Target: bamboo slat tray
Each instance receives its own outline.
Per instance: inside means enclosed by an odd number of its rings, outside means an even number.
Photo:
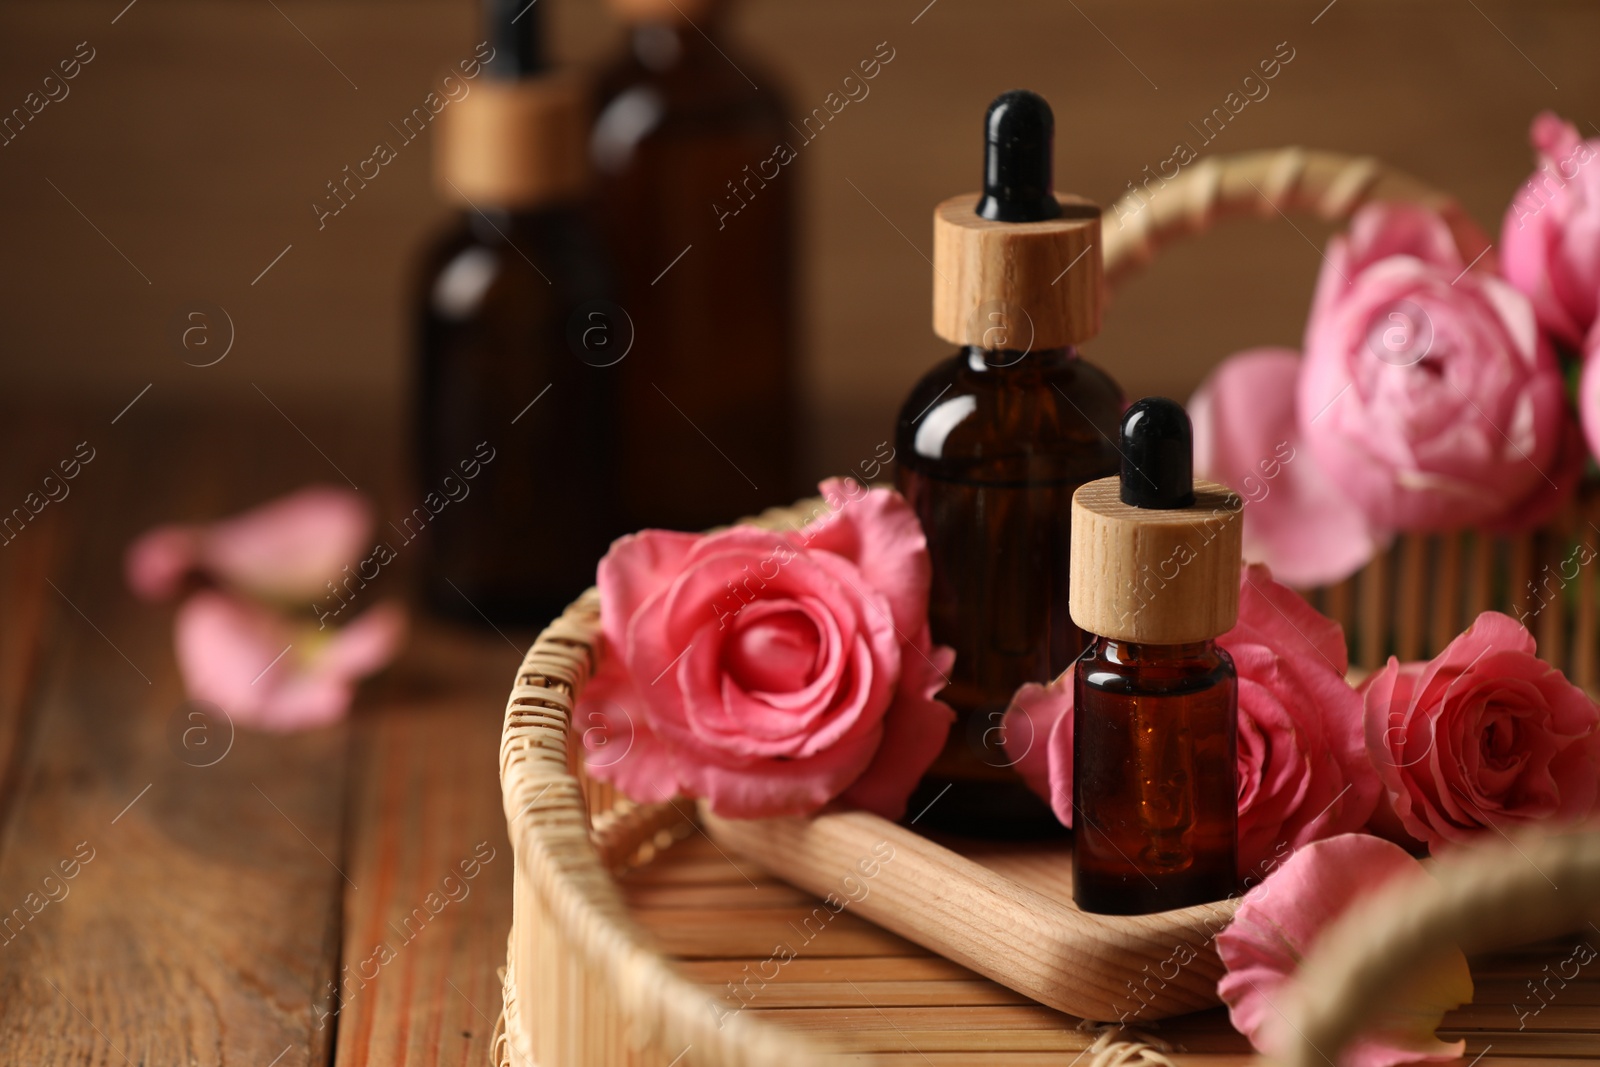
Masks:
[[[785,880],[1051,1008],[1090,1019],[1148,1022],[1217,1005],[1216,984],[1223,972],[1212,938],[1232,919],[1234,900],[1143,916],[1103,916],[1080,912],[1072,900],[1070,847],[1066,844],[938,843],[872,814],[856,811],[820,815],[812,819],[722,820],[702,810],[701,821],[712,839],[733,853],[753,860]],[[826,906],[818,919],[827,920],[833,912]]]

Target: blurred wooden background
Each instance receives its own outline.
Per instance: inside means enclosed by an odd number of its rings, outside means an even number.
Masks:
[[[410,146],[319,233],[311,205],[345,166],[363,158],[479,39],[471,0],[9,0],[0,11],[0,113],[9,113],[85,41],[95,57],[0,153],[0,337],[0,390],[9,405],[73,398],[117,404],[150,384],[155,404],[262,404],[257,388],[291,414],[305,409],[395,412],[409,376],[403,298],[417,245],[446,215],[430,189],[431,133]],[[1292,143],[1375,155],[1454,191],[1490,230],[1531,165],[1526,130],[1535,111],[1550,106],[1600,136],[1599,7],[1571,0],[1328,0],[1114,3],[1109,0],[749,0],[735,18],[736,35],[777,75],[796,110],[813,107],[884,40],[896,58],[802,155],[796,178],[805,185],[807,401],[821,421],[816,468],[845,467],[883,436],[905,387],[945,350],[928,329],[930,213],[938,199],[977,186],[981,110],[995,92],[1022,85],[1045,93],[1058,111],[1058,185],[1108,202],[1186,139],[1206,154]],[[1114,304],[1104,336],[1085,349],[1135,393],[1185,395],[1212,363],[1241,346],[1297,342],[1325,232],[1249,224],[1173,252]],[[184,365],[174,322],[197,299],[224,308],[237,330],[229,357],[211,368]],[[618,42],[598,0],[546,0],[565,56],[589,62]],[[1207,146],[1192,129],[1285,41],[1295,59]]]

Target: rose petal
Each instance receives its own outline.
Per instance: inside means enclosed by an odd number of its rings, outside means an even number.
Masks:
[[[872,763],[841,796],[843,802],[896,822],[904,816],[908,798],[942,749],[956,713],[934,696],[945,686],[956,655],[952,648],[933,645],[926,622],[920,635],[902,650],[900,683],[894,701],[883,720],[884,734]]]
[[[818,488],[834,510],[830,515],[807,525],[798,535],[810,551],[828,551],[854,563],[863,580],[886,597],[898,630],[913,635],[926,620],[931,567],[926,550],[926,539],[914,511],[900,494],[886,489],[862,490],[859,482],[839,478],[826,480]]]
[[[681,792],[671,751],[652,733],[647,705],[638,693],[624,665],[612,654],[602,658],[600,667],[586,685],[574,714],[574,729],[581,729],[586,771],[594,778],[611,782],[627,796],[641,803],[663,803]]]
[[[168,525],[151,529],[131,543],[125,556],[125,573],[128,584],[135,594],[145,600],[158,601],[169,599],[178,592],[185,578],[197,567],[201,552],[202,528],[189,525]]]
[[[200,540],[200,566],[227,584],[268,600],[291,601],[322,596],[327,583],[340,579],[343,567],[354,564],[369,545],[373,524],[371,509],[365,497],[357,492],[333,486],[311,486],[206,528]]]
[[[1279,1007],[1305,994],[1295,989],[1295,975],[1301,961],[1313,950],[1322,932],[1357,900],[1381,886],[1398,880],[1426,877],[1418,863],[1393,843],[1363,834],[1345,834],[1303,846],[1246,895],[1229,926],[1216,936],[1216,944],[1227,971],[1217,987],[1234,1025],[1261,1053],[1283,1055],[1291,1038]],[[1465,1043],[1444,1044],[1433,1035],[1446,1011],[1472,999],[1472,982],[1465,958],[1458,950],[1388,998],[1365,1032],[1353,1042],[1340,1062],[1366,1067],[1385,1067],[1418,1059],[1451,1059],[1460,1055]]]
[[[1045,799],[1051,796],[1048,742],[1053,731],[1063,717],[1071,718],[1073,710],[1073,667],[1069,668],[1046,686],[1028,682],[1017,690],[1002,719],[1003,745],[1013,767],[1036,794]],[[1066,819],[1062,820],[1064,825],[1071,826],[1069,801]],[[1070,795],[1070,775],[1066,781]]]
[[[1302,443],[1296,416],[1296,382],[1300,367],[1299,356],[1290,349],[1264,348],[1244,351],[1228,358],[1202,384],[1187,405],[1193,426],[1195,470],[1203,476],[1227,485],[1244,498],[1244,558],[1266,563],[1288,583],[1302,587],[1329,584],[1349,576],[1370,560],[1386,536],[1371,528],[1365,518],[1322,473]]]
[[[348,709],[359,677],[381,666],[395,650],[403,630],[403,618],[393,605],[379,605],[347,628],[330,638],[311,627],[299,628],[270,608],[224,593],[202,589],[182,604],[175,617],[175,645],[180,672],[190,698],[216,703],[236,724],[272,731],[296,730],[322,725],[341,718]]]
[[[626,626],[649,598],[663,591],[681,568],[684,560],[698,539],[696,535],[662,530],[647,530],[616,539],[598,565],[597,582],[600,593],[602,626],[612,647],[619,651],[625,648]]]

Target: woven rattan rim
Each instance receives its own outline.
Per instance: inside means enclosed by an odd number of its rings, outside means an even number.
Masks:
[[[1230,219],[1256,217],[1269,220],[1307,214],[1332,223],[1346,220],[1365,204],[1380,200],[1416,203],[1437,211],[1451,228],[1462,254],[1470,260],[1487,247],[1486,237],[1450,195],[1374,159],[1292,147],[1208,158],[1200,161],[1163,186],[1146,193],[1130,192],[1105,212],[1102,227],[1104,275],[1113,289],[1153,261],[1161,249],[1183,238],[1206,232],[1216,223]]]

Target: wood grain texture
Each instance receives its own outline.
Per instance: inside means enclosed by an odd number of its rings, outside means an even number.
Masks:
[[[1122,503],[1118,476],[1090,482],[1075,491],[1072,502],[1070,609],[1074,622],[1088,633],[1133,642],[1169,645],[1210,640],[1231,630],[1238,618],[1243,499],[1224,485],[1198,479],[1194,482],[1195,504],[1185,509],[1146,509]]]
[[[999,846],[985,845],[969,859],[904,828],[864,812],[827,813],[808,820],[727,820],[702,811],[702,820],[717,843],[815,894],[849,909],[831,917],[829,907],[814,908],[820,938],[833,938],[833,925],[858,915],[1048,1006],[1086,1018],[1155,1020],[1215,1005],[1215,983],[1221,972],[1211,939],[1232,914],[1228,903],[1134,917],[1090,916],[1078,911],[1071,901],[1070,855],[1018,846],[1020,857]]]
[[[293,411],[299,427],[271,408],[177,413],[155,397],[126,410],[83,408],[12,413],[0,422],[0,494],[18,503],[86,439],[96,452],[62,493],[0,547],[0,1061],[21,1064],[240,1064],[246,1067],[323,1067],[330,1063],[481,1064],[488,1059],[510,910],[510,860],[494,773],[499,703],[518,654],[504,637],[423,628],[399,671],[365,692],[353,724],[289,737],[234,730],[216,716],[202,722],[218,747],[203,753],[176,742],[173,727],[191,728],[172,659],[172,607],[137,603],[123,586],[121,553],[130,538],[158,520],[214,518],[296,485],[349,474],[382,500],[392,495],[391,429],[362,414]],[[389,940],[396,955],[335,1014],[326,992],[342,968],[370,958],[375,938]],[[459,863],[480,858],[485,840],[495,855],[467,880]],[[400,580],[374,594],[400,594]]]
[[[1098,206],[1081,197],[1057,194],[1062,214],[1055,219],[1026,223],[1004,223],[977,216],[978,193],[944,199],[933,211],[933,330],[940,338],[959,346],[1027,351],[1082,344],[1100,333],[1104,288],[1101,259],[1101,223]]]
[[[266,1063],[276,1056],[284,1067],[326,1063],[328,1043],[311,1029],[311,992],[332,969],[339,900],[344,739],[339,729],[291,738],[239,734],[223,760],[200,768],[169,744],[170,724],[183,707],[170,656],[170,610],[135,603],[122,586],[121,554],[128,537],[160,518],[246,504],[247,489],[230,478],[253,445],[239,427],[157,428],[153,409],[135,410],[114,426],[98,413],[84,413],[80,432],[94,441],[97,454],[60,507],[60,521],[73,526],[72,552],[47,577],[62,607],[53,614],[43,683],[27,709],[32,720],[22,779],[6,819],[0,865],[0,898],[15,928],[0,956],[0,1060],[16,1063]],[[249,460],[267,483],[285,474],[276,451]]]
[[[425,626],[417,635],[411,657],[371,692],[355,727],[356,752],[349,823],[348,871],[360,890],[345,893],[338,1004],[322,1004],[339,1036],[334,1062],[339,1067],[481,1065],[489,1059],[511,913],[512,861],[494,769],[499,735],[497,708],[504,685],[518,656],[500,640]]]

